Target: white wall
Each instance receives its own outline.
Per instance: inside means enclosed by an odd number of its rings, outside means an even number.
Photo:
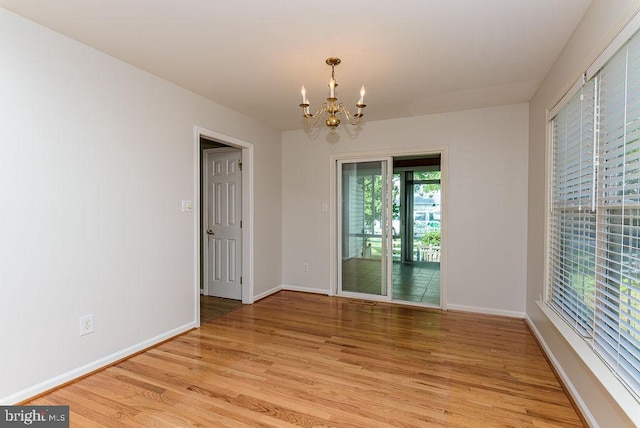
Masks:
[[[327,137],[324,129],[318,138],[312,140],[305,131],[283,132],[283,285],[318,291],[329,291],[330,277],[330,213],[322,211],[322,203],[330,204],[330,155],[340,153],[369,152],[415,148],[426,151],[447,147],[448,154],[446,199],[447,203],[446,224],[448,232],[447,265],[448,286],[447,297],[449,307],[487,312],[524,315],[525,306],[526,251],[528,104],[507,106],[393,120],[364,123],[357,139],[349,139],[344,128],[338,131],[339,142]],[[302,269],[305,261],[311,265],[307,273]]]
[[[569,385],[590,423],[605,427],[614,427],[634,426],[600,383],[587,368],[543,312],[536,302],[543,293],[544,283],[544,257],[545,179],[547,168],[545,160],[546,109],[551,109],[563,94],[611,40],[630,16],[630,11],[637,7],[639,2],[622,0],[594,0],[569,42],[530,103],[530,132],[528,192],[529,221],[528,228],[527,295],[527,315],[555,360],[560,364],[559,371]]]
[[[225,108],[31,22],[0,8],[0,196],[2,203],[0,230],[0,403],[17,402],[93,367],[195,325],[194,213],[181,213],[180,200],[194,200],[194,126],[199,126],[255,144],[255,174],[255,250],[255,294],[281,284],[281,222],[281,134]],[[91,312],[95,317],[95,333],[79,338],[79,317]]]

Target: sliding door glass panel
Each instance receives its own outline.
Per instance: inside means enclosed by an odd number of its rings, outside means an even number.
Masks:
[[[339,162],[340,222],[340,291],[382,296],[388,296],[387,283],[388,245],[391,233],[391,226],[388,220],[388,199],[387,160],[382,160],[358,162]]]

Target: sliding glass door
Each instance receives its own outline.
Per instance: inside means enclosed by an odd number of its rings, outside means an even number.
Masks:
[[[391,242],[392,238],[391,213],[391,176],[392,162],[391,158],[379,158],[362,160],[344,160],[338,161],[338,238],[338,286],[340,294],[363,294],[390,299],[391,267]]]

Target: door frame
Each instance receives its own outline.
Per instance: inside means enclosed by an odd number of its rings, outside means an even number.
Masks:
[[[383,157],[392,157],[416,155],[426,155],[441,154],[441,190],[442,194],[441,203],[441,234],[440,289],[440,308],[446,311],[447,307],[448,251],[448,208],[448,149],[446,145],[438,147],[418,147],[381,150],[375,150],[364,152],[348,152],[330,155],[330,200],[330,240],[329,244],[330,260],[330,282],[329,295],[334,296],[338,294],[338,269],[337,250],[339,229],[338,228],[338,205],[337,201],[338,191],[337,186],[338,160],[349,160],[353,159],[364,160]],[[409,302],[403,301],[398,303],[415,306],[428,306],[417,302]],[[376,296],[367,295],[367,299],[374,301]],[[383,299],[376,299],[388,301],[385,295]]]
[[[194,310],[196,327],[200,327],[200,288],[202,235],[200,218],[201,214],[201,206],[202,168],[200,160],[201,152],[200,138],[204,138],[236,148],[241,149],[242,169],[242,214],[241,218],[243,223],[242,232],[242,304],[252,304],[254,299],[254,179],[253,144],[198,126],[194,126],[194,186],[193,190],[194,234]]]

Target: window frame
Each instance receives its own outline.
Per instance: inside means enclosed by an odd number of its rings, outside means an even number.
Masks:
[[[633,420],[637,422],[637,417],[631,416],[636,414],[640,400],[640,390],[632,391],[623,385],[619,378],[610,369],[610,365],[604,363],[604,359],[595,352],[592,338],[588,335],[582,334],[567,322],[565,318],[549,304],[551,287],[550,280],[550,252],[552,240],[551,230],[552,214],[551,209],[553,202],[553,143],[554,139],[553,120],[561,109],[583,88],[584,84],[597,75],[605,64],[619,51],[640,28],[640,14],[635,16],[596,60],[581,76],[553,108],[547,111],[546,156],[546,164],[547,170],[545,187],[546,195],[545,230],[545,263],[544,292],[543,299],[538,303],[540,307],[579,356],[613,397]],[[601,219],[597,217],[596,239],[600,239],[606,231],[600,230],[602,226]],[[601,205],[596,213],[603,210]],[[602,248],[595,251],[601,252]],[[597,270],[596,276],[600,274]]]

